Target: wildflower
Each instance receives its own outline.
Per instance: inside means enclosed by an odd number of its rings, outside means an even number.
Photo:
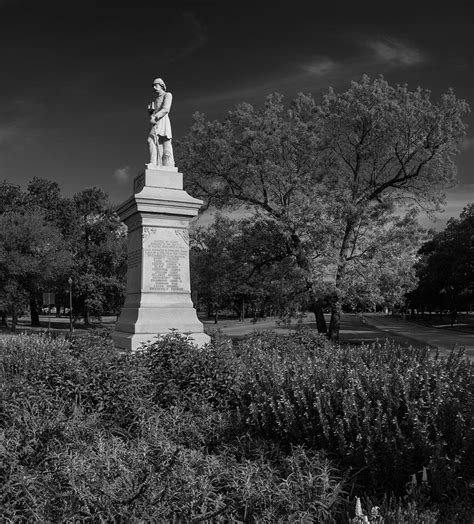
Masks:
[[[422,474],[422,484],[426,485],[427,483],[428,485],[428,477],[426,467],[423,467]]]

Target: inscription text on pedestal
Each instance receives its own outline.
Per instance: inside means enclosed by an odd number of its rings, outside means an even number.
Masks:
[[[158,231],[154,228],[149,228],[151,230],[144,243],[144,256],[147,268],[145,272],[144,290],[155,292],[189,292],[189,276],[188,247],[184,240],[174,233],[176,231],[171,229]]]

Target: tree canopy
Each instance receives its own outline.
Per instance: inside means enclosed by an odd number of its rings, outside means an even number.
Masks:
[[[247,104],[240,104],[222,120],[207,121],[203,114],[196,114],[193,126],[178,148],[179,165],[187,175],[187,187],[192,194],[204,198],[208,205],[223,209],[244,208],[256,218],[273,221],[278,227],[288,253],[305,275],[319,327],[324,328],[320,312],[324,301],[330,301],[331,313],[330,338],[337,338],[341,308],[349,290],[348,282],[358,267],[368,267],[369,259],[383,264],[386,271],[383,282],[395,281],[400,269],[390,256],[391,246],[398,246],[403,238],[404,248],[411,252],[421,239],[416,223],[416,209],[433,211],[443,204],[443,189],[453,184],[456,174],[454,159],[465,132],[464,116],[470,108],[450,91],[434,103],[429,92],[420,88],[410,91],[406,85],[391,86],[382,78],[372,80],[364,76],[360,82],[353,82],[343,94],[330,90],[318,105],[311,95],[300,94],[286,107],[281,94],[270,94],[261,110]],[[366,271],[366,283],[372,282],[373,271]],[[405,291],[415,284],[407,281]],[[360,280],[365,271],[359,271]]]
[[[453,322],[455,321],[458,308],[462,302],[472,301],[474,294],[474,202],[464,208],[459,218],[453,218],[449,219],[445,229],[433,235],[431,239],[425,243],[420,250],[421,259],[418,268],[419,284],[411,296],[412,303],[422,309],[439,307],[442,311],[444,304],[451,309]]]
[[[55,182],[35,177],[29,183],[25,192],[19,186],[4,181],[0,186],[0,270],[0,297],[1,309],[15,310],[29,303],[33,325],[39,325],[38,304],[43,292],[55,292],[59,303],[66,304],[67,279],[72,276],[74,289],[74,311],[76,315],[81,314],[88,322],[90,314],[101,315],[104,311],[117,310],[122,300],[126,269],[126,236],[124,228],[109,202],[107,194],[99,188],[88,188],[69,198],[62,197],[59,185]]]

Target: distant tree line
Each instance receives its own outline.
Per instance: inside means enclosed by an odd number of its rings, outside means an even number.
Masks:
[[[17,185],[4,181],[0,183],[0,309],[4,325],[7,313],[12,315],[12,328],[16,327],[18,312],[29,310],[32,326],[38,326],[43,293],[48,292],[55,293],[55,306],[60,310],[69,306],[69,277],[73,283],[73,312],[76,317],[82,316],[85,323],[89,323],[92,316],[99,316],[106,312],[117,311],[123,299],[126,270],[126,231],[112,207],[105,192],[96,187],[83,190],[70,198],[62,197],[58,183],[34,177],[29,183],[25,192]]]

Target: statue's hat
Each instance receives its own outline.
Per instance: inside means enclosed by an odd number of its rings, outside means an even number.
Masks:
[[[166,90],[166,85],[162,78],[157,78],[153,80],[153,85],[158,84],[165,90]]]

